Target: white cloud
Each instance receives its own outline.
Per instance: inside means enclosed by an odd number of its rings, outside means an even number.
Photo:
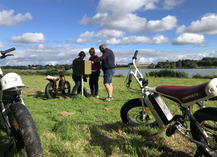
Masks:
[[[163,44],[169,42],[169,38],[166,37],[162,35],[158,35],[154,37],[153,37],[151,45],[152,44]]]
[[[158,35],[154,37],[152,38],[154,39],[151,39],[145,36],[134,36],[124,37],[120,39],[113,38],[109,40],[108,40],[104,43],[108,44],[115,45],[120,45],[135,44],[143,43],[150,44],[163,44],[168,42],[170,40],[162,35]]]
[[[205,37],[203,35],[191,33],[184,33],[182,34],[175,39],[174,38],[173,43],[174,45],[178,45],[193,44],[199,44],[204,42],[205,41]]]
[[[96,35],[96,37],[101,38],[110,38],[117,37],[121,37],[125,36],[125,32],[117,30],[116,30],[102,29],[104,30],[100,30]]]
[[[4,47],[4,43],[0,42],[0,48],[3,48]]]
[[[28,21],[26,20],[30,20],[32,19],[32,15],[30,13],[26,13],[23,15],[19,13],[15,15],[14,14],[14,10],[4,10],[0,12],[0,26],[3,25],[9,26],[13,26],[21,22]]]
[[[41,44],[37,46],[26,45],[24,46],[19,45],[19,47],[13,54],[15,55],[12,57],[8,57],[7,59],[0,62],[0,65],[30,65],[63,64],[71,64],[74,58],[78,57],[78,52],[82,51],[86,52],[87,56],[85,58],[87,61],[89,57],[88,49],[89,51],[89,47],[77,47],[69,45],[47,46],[46,45],[42,46]],[[162,51],[151,49],[139,49],[137,64],[145,64],[156,63],[160,61],[165,61],[167,60],[172,61],[176,61],[180,59],[193,59],[198,60],[208,56],[211,57],[217,57],[217,51],[215,50],[210,51],[210,50],[205,51],[201,52],[195,52],[187,51],[189,52],[175,51]],[[116,64],[126,64],[131,63],[133,54],[134,54],[134,50],[123,49],[125,50],[112,49],[115,54],[115,60]],[[95,53],[101,56],[101,52],[97,48]]]
[[[108,13],[98,13],[93,17],[91,18],[84,16],[80,22],[81,24],[86,25],[92,25],[96,23],[99,23],[105,21],[108,15]]]
[[[86,31],[85,33],[78,35],[80,36],[76,39],[76,43],[82,43],[91,42],[95,36],[95,33],[93,32]]]
[[[174,7],[178,6],[184,3],[185,0],[165,0],[163,6],[164,4],[163,9],[168,10],[174,9]]]
[[[122,16],[118,16],[114,15],[108,17],[110,18],[106,18],[108,19],[102,23],[101,24],[100,28],[103,29],[111,29],[124,30],[132,33],[141,32],[145,28],[146,24],[146,18],[140,17],[135,14],[133,14],[129,13]]]
[[[42,49],[46,47],[42,44],[39,44],[38,47],[40,49]]]
[[[174,28],[175,27],[176,27],[177,20],[175,16],[174,16],[169,15],[165,17],[160,20],[152,20],[147,23],[147,30],[146,28],[145,32],[160,32],[170,30]]]
[[[156,8],[156,3],[159,3],[159,0],[109,0],[111,1],[105,0],[101,0],[99,3],[97,8],[98,12],[96,15],[91,18],[84,16],[82,20],[81,19],[81,23],[87,25],[91,25],[95,23],[99,23],[100,25],[100,29],[107,29],[122,30],[127,31],[133,33],[156,32],[160,32],[170,30],[177,26],[176,25],[177,20],[175,16],[168,15],[160,20],[155,20],[147,21],[146,17],[139,16],[134,12],[139,11],[146,11],[149,7],[149,9],[153,9]]]
[[[125,14],[136,11],[136,10],[144,8],[147,10],[147,9],[151,9],[156,8],[155,5],[155,3],[159,2],[159,0],[100,0],[100,1],[97,8],[98,12],[108,12],[110,11],[114,13],[115,14]]]
[[[140,43],[149,43],[150,41],[150,39],[148,37],[144,36],[130,36],[128,37],[124,37],[121,39],[112,38],[112,39],[106,41],[106,44],[119,45],[135,44]]]
[[[74,41],[74,39],[72,38],[70,38],[66,40],[66,43],[70,43]]]
[[[187,26],[189,27],[183,25],[178,28],[177,31],[179,33],[183,32],[196,33],[200,33],[213,34],[217,34],[217,14],[216,14],[210,13],[212,14],[207,14],[203,16],[200,20],[194,21],[192,22],[190,26]]]
[[[43,34],[41,33],[26,33],[21,36],[15,36],[10,38],[10,42],[11,41],[15,43],[27,43],[25,44],[34,43],[45,43],[46,41],[46,39],[45,39]]]

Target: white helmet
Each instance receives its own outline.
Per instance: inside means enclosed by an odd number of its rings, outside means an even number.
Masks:
[[[6,90],[14,87],[25,87],[22,81],[20,76],[18,74],[14,73],[9,73],[5,75],[4,75],[1,80],[1,84],[2,90]]]

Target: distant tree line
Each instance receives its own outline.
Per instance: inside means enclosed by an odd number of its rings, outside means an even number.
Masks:
[[[36,65],[20,66],[1,66],[2,69],[11,69],[26,70],[50,70],[59,69],[63,69],[68,70],[72,68],[72,65],[68,65],[68,64],[61,65],[57,64],[58,65]],[[116,65],[116,68],[124,68],[129,67],[129,65]]]
[[[54,65],[43,65],[45,66],[41,65],[36,65],[20,66],[1,66],[2,69],[11,69],[26,70],[46,70],[59,69],[63,69],[68,70],[72,68],[72,66],[67,64],[61,65],[58,64]]]
[[[153,63],[148,66],[148,68],[156,68],[165,69],[184,68],[196,68],[217,67],[217,58],[213,57],[205,57],[200,60],[192,60],[188,59],[175,61],[170,61],[166,60],[165,62],[158,62],[157,64],[153,64]],[[59,65],[61,64],[52,65],[46,64],[48,65],[37,65],[19,66],[1,66],[2,69],[9,69],[28,70],[46,70],[59,69],[63,69],[68,70],[72,68],[72,66],[68,64]],[[127,68],[131,66],[133,64],[131,63],[127,64],[129,65],[116,65],[116,68]]]
[[[192,68],[209,67],[216,67],[217,65],[217,58],[213,57],[206,57],[202,58],[202,59],[198,61],[199,60],[192,60],[188,59],[175,61],[171,61],[171,62],[167,60],[164,62],[159,62],[155,65],[156,64],[151,64],[147,67],[150,68],[162,68],[166,69],[183,68]]]

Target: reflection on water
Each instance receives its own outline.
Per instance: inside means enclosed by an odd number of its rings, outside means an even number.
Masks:
[[[210,75],[217,74],[217,69],[213,69],[215,68],[211,69],[173,69],[171,70],[178,71],[183,71],[189,75],[189,77],[191,77],[196,74],[206,75]],[[115,75],[121,74],[125,76],[127,76],[127,75],[129,71],[129,69],[115,69]],[[158,71],[163,69],[139,69],[142,74],[145,75],[145,73],[156,70]],[[100,73],[103,74],[103,72]]]

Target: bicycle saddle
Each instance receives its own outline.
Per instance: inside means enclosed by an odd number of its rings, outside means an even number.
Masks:
[[[179,102],[184,103],[185,103],[199,99],[207,96],[206,90],[205,90],[209,82],[208,82],[197,85],[191,86],[185,86],[167,85],[163,85],[156,87],[156,91],[164,95],[165,96],[171,97],[177,99],[178,99]]]
[[[60,79],[59,77],[53,77],[49,75],[48,74],[47,79],[57,80],[56,81]]]

